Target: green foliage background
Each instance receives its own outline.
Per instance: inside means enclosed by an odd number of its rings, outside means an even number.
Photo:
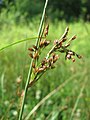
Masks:
[[[47,10],[48,22],[50,27],[48,36],[48,40],[51,40],[51,45],[53,45],[53,41],[60,38],[64,31],[67,25],[70,29],[69,35],[68,33],[68,38],[75,34],[77,35],[77,39],[71,45],[71,49],[76,51],[78,53],[83,56],[83,59],[79,60],[77,58],[75,64],[70,61],[65,61],[64,54],[60,55],[60,58],[56,65],[56,68],[47,73],[29,90],[27,100],[25,107],[24,117],[26,117],[31,110],[47,95],[53,90],[57,88],[60,84],[61,85],[71,77],[72,77],[71,81],[61,89],[43,103],[31,117],[32,120],[46,120],[48,117],[48,120],[69,120],[74,106],[79,95],[84,82],[87,78],[87,82],[84,90],[76,108],[73,119],[86,120],[90,120],[90,53],[90,23],[83,20],[87,20],[87,14],[89,19],[90,10],[89,5],[90,7],[89,0],[50,0]],[[17,120],[21,101],[20,97],[17,96],[17,90],[18,86],[16,81],[19,76],[22,76],[22,82],[19,87],[21,92],[24,89],[28,71],[30,62],[31,60],[29,56],[28,48],[32,46],[35,42],[35,40],[31,40],[20,44],[15,45],[0,52],[0,120]],[[19,40],[23,39],[37,36],[37,33],[40,21],[42,11],[44,4],[44,0],[12,0],[3,0],[3,4],[1,8],[0,17],[0,48]],[[43,52],[42,57],[44,57],[47,52],[52,46],[48,46]],[[67,110],[60,112],[61,108],[67,106]],[[78,111],[80,111],[80,116],[77,115]],[[76,77],[73,76],[76,75]]]
[[[54,1],[50,0],[49,0],[49,4],[48,7],[47,12],[51,18],[55,19],[57,17],[59,19],[64,19],[68,21],[77,20],[75,19],[83,18],[85,20],[90,20],[90,0],[52,0]],[[25,18],[30,19],[35,16],[40,14],[43,8],[43,7],[45,0],[22,0],[24,1],[20,0],[3,0],[3,2],[1,6],[1,8],[6,8],[9,13],[12,9],[11,7],[13,6],[14,11],[16,15],[16,17],[20,17],[22,15],[26,16],[25,17]]]

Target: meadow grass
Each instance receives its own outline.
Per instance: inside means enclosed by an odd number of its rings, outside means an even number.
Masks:
[[[25,109],[24,116],[26,117],[29,113],[35,106],[41,100],[48,94],[55,89],[60,85],[66,81],[72,76],[73,76],[78,73],[79,74],[69,82],[63,88],[59,90],[51,96],[36,110],[31,117],[31,119],[42,120],[46,119],[51,120],[57,120],[61,118],[64,120],[70,119],[72,111],[75,105],[75,103],[78,103],[76,107],[75,108],[73,115],[73,119],[78,119],[89,120],[90,118],[90,92],[89,94],[90,88],[90,80],[89,82],[90,74],[90,60],[89,62],[90,56],[89,54],[90,50],[90,38],[89,34],[90,30],[90,23],[85,23],[82,21],[75,22],[71,23],[68,23],[68,24],[63,21],[57,21],[53,24],[54,23],[49,23],[50,27],[48,38],[51,42],[53,45],[53,40],[56,39],[60,38],[66,27],[67,26],[69,26],[70,30],[69,36],[72,36],[74,34],[78,35],[76,40],[75,40],[71,46],[72,49],[83,56],[84,57],[80,60],[77,59],[75,63],[73,63],[70,61],[65,61],[64,59],[64,55],[60,55],[60,58],[56,65],[55,69],[48,72],[30,89],[30,94],[28,91],[27,100],[27,101],[25,105]],[[29,54],[27,48],[34,44],[35,44],[35,40],[31,40],[13,46],[4,50],[0,52],[0,99],[0,119],[3,120],[9,119],[12,120],[16,120],[18,116],[18,112],[20,105],[20,99],[17,95],[17,88],[16,79],[20,76],[22,76],[22,83],[20,87],[21,90],[24,89],[25,82],[26,79],[29,66],[31,60],[28,54]],[[24,38],[35,37],[37,36],[38,26],[35,22],[34,20],[34,23],[24,24],[17,25],[14,23],[11,25],[7,24],[7,23],[1,26],[1,27],[0,34],[1,32],[0,41],[0,49],[4,46]],[[84,89],[80,98],[78,100],[78,96],[79,96],[82,89],[83,84],[86,79],[87,79],[87,81]],[[42,58],[50,48],[50,46],[45,49],[48,49],[43,52]],[[62,109],[62,107],[64,107],[67,106],[66,110]]]

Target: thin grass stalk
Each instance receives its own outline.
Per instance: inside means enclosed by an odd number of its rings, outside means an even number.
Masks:
[[[23,101],[22,99],[22,103],[19,115],[19,119],[17,120],[22,120],[23,110],[24,112],[24,106],[25,102],[28,89],[28,84],[29,84],[32,72],[32,66],[33,60],[32,58],[31,63],[29,69],[28,75],[25,87]],[[36,46],[38,46],[39,40],[40,35],[41,35],[43,23],[45,15],[46,9],[48,2],[48,0],[46,0],[44,7],[42,16],[40,25],[38,33],[38,39],[36,39]]]
[[[42,29],[44,21],[46,10],[48,2],[48,0],[46,0],[44,7],[42,16],[39,28],[38,33],[38,37],[36,41],[36,44],[35,44],[38,48],[39,39],[41,35],[42,31]]]
[[[73,117],[78,104],[83,92],[85,88],[86,83],[88,79],[87,77],[86,77],[82,87],[81,88],[80,92],[77,98],[74,106],[71,114],[70,120],[73,120]]]
[[[33,38],[28,38],[14,42],[5,46],[1,48],[0,47],[0,52],[3,50],[12,46],[20,43],[23,42],[35,39],[40,38],[38,37],[31,37]]]

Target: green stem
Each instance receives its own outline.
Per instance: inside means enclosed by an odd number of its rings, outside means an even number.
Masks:
[[[5,46],[1,48],[0,47],[0,51],[1,51],[12,46],[16,44],[18,44],[22,42],[28,41],[33,39],[37,39],[39,37],[31,37],[33,38],[28,38],[14,42]]]
[[[46,0],[45,3],[42,16],[41,21],[38,32],[38,39],[36,41],[36,46],[38,46],[39,40],[42,30],[44,19],[45,15],[48,2],[48,0]]]
[[[24,112],[24,107],[26,99],[26,97],[28,89],[28,84],[29,84],[32,72],[32,65],[33,59],[32,59],[29,70],[27,79],[24,92],[24,97],[23,97],[21,109],[19,115],[19,119],[17,120],[22,120],[23,110]],[[36,46],[38,46],[39,40],[40,35],[41,35],[43,23],[45,14],[48,1],[49,0],[46,0],[43,12],[40,25],[38,33],[38,39],[36,39]]]
[[[20,109],[19,119],[17,120],[22,120],[22,117],[24,109],[25,102],[28,89],[28,86],[31,75],[32,71],[32,65],[33,59],[32,59],[29,70],[27,79],[24,91],[24,96],[22,102],[21,111]]]

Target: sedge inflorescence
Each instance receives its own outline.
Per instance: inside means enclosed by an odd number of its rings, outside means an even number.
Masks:
[[[60,39],[56,40],[54,40],[52,48],[48,52],[46,56],[46,58],[45,56],[38,65],[37,63],[39,60],[41,53],[42,50],[45,50],[42,48],[46,48],[50,43],[49,39],[48,41],[47,38],[49,27],[49,25],[46,25],[45,29],[44,27],[43,33],[44,38],[42,37],[41,39],[40,37],[39,45],[37,46],[34,45],[28,49],[30,51],[29,56],[33,59],[32,66],[33,71],[32,74],[34,74],[33,80],[30,82],[28,86],[31,87],[33,83],[37,81],[46,71],[55,67],[55,64],[56,62],[59,58],[59,53],[65,53],[65,59],[72,60],[74,63],[75,61],[75,56],[80,59],[82,57],[75,52],[67,48],[70,46],[71,42],[75,40],[76,39],[76,35],[73,36],[68,40],[67,36],[69,31],[69,28],[68,27],[66,28],[64,33],[61,37]]]

